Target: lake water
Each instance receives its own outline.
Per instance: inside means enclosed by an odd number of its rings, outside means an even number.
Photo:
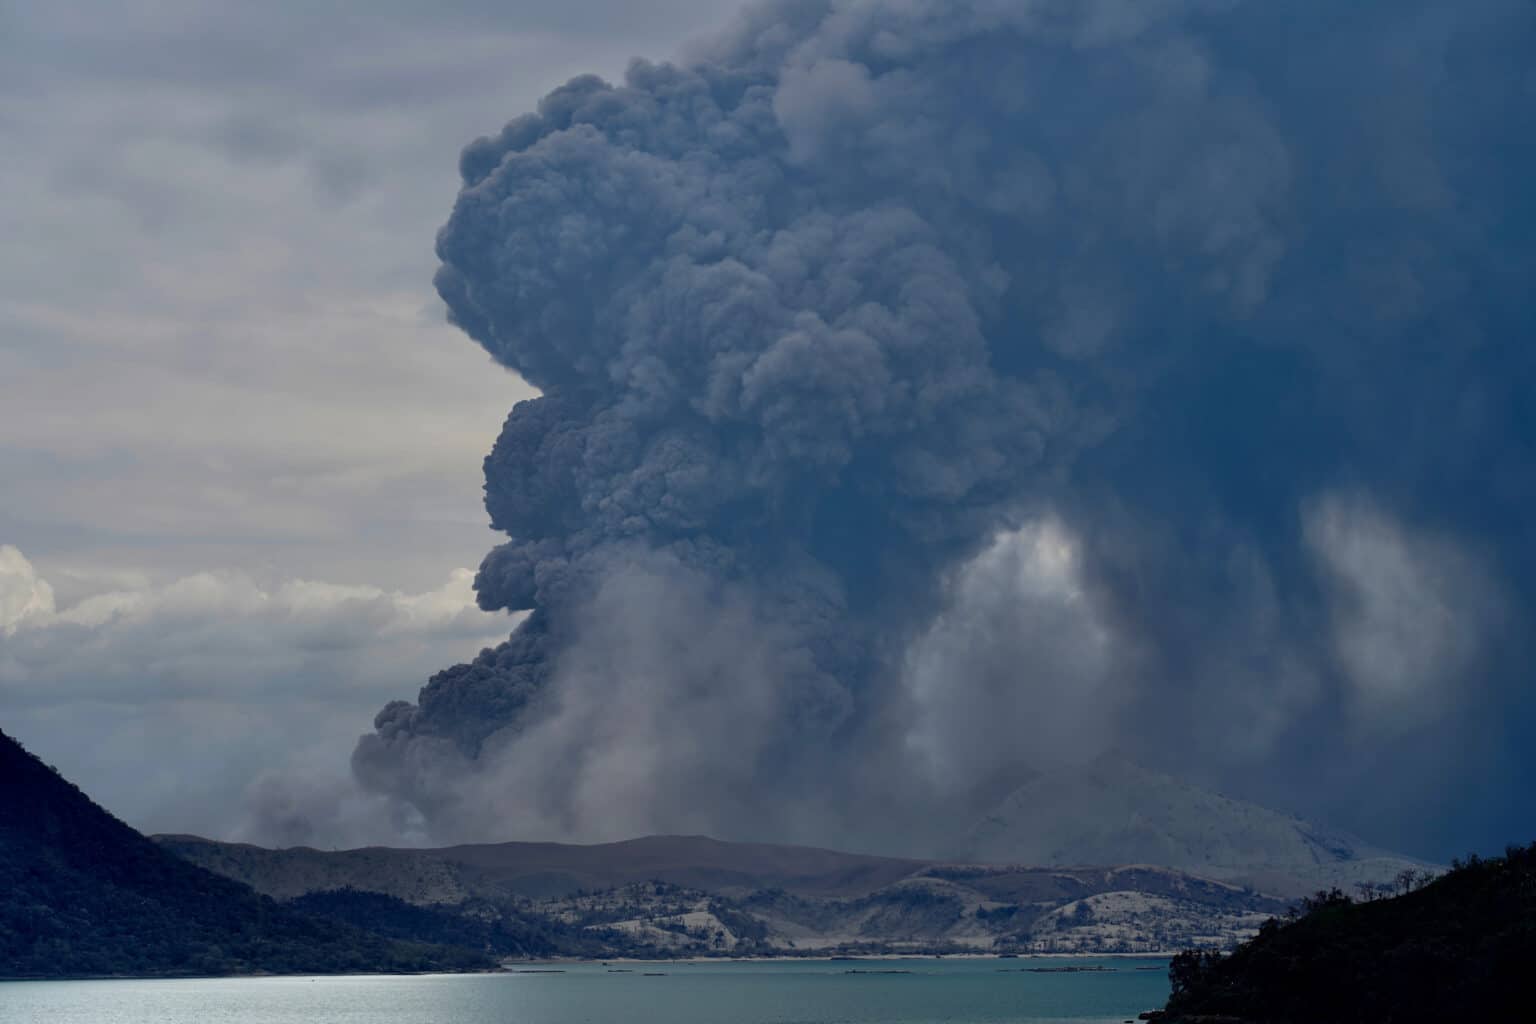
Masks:
[[[7,1024],[456,1024],[890,1024],[1024,1024],[1028,1022],[1121,1022],[1165,1002],[1168,992],[1165,960],[1076,958],[960,959],[945,960],[738,962],[550,965],[561,972],[455,976],[278,978],[0,983],[0,1020]],[[1093,973],[1030,973],[1025,968],[1070,966],[1111,968]],[[907,975],[851,972],[910,971]]]

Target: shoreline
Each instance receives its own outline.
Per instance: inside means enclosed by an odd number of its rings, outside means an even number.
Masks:
[[[296,979],[377,977],[382,978],[449,977],[506,974],[505,961],[493,967],[452,971],[448,970],[401,971],[388,972],[373,970],[361,971],[249,972],[218,974],[174,973],[144,974],[103,974],[35,975],[0,975],[0,984],[24,983],[119,981],[156,981],[161,982],[184,981]]]
[[[1125,959],[1168,960],[1177,955],[1179,950],[1138,952],[1069,952],[1002,954],[986,952],[933,954],[892,952],[864,954],[805,954],[656,958],[616,957],[598,958],[580,957],[546,958],[502,961],[504,965],[645,964],[704,965],[726,963],[838,962],[925,961],[967,961],[1091,959]]]
[[[503,960],[497,967],[459,971],[381,972],[377,971],[207,974],[83,975],[46,976],[0,976],[0,984],[102,981],[162,981],[259,980],[338,978],[464,977],[521,973],[519,969],[547,967],[630,965],[705,966],[723,964],[764,963],[843,963],[909,961],[938,961],[1065,960],[1069,959],[1170,960],[1178,951],[1169,952],[1109,953],[1037,953],[1010,955],[991,953],[944,954],[886,953],[859,955],[785,955],[700,957],[663,959],[613,957],[604,959],[580,957]]]

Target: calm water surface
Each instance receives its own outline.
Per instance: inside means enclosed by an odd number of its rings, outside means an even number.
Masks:
[[[0,983],[0,1020],[8,1024],[455,1024],[970,1024],[1050,1022],[1120,1022],[1165,1002],[1167,995],[1166,961],[1135,959],[1022,959],[661,964],[553,965],[563,973],[514,973],[498,975]],[[1024,967],[1107,966],[1113,973],[1028,973]],[[911,971],[907,974],[848,974],[852,971]],[[632,968],[632,973],[613,973],[613,967]]]

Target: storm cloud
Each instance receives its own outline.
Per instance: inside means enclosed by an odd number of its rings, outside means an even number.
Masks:
[[[438,287],[455,325],[542,393],[514,407],[485,464],[487,512],[508,540],[485,557],[475,582],[481,608],[530,612],[508,642],[431,678],[414,703],[390,703],[352,757],[359,781],[420,817],[435,838],[606,838],[657,830],[937,849],[951,809],[1002,777],[1112,749],[1429,854],[1521,837],[1536,763],[1519,745],[1533,723],[1525,638],[1535,569],[1532,270],[1536,15],[1522,2],[1426,3],[796,0],[758,5],[676,64],[634,63],[620,85],[579,77],[462,154],[463,190],[438,240]]]

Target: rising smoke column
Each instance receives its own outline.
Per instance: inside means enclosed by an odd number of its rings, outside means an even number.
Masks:
[[[482,608],[530,612],[506,644],[432,678],[415,704],[391,703],[353,755],[359,779],[417,810],[437,837],[609,837],[664,830],[831,840],[914,826],[892,808],[928,809],[1013,764],[1157,740],[1188,753],[1180,768],[1243,778],[1285,763],[1392,764],[1428,725],[1407,706],[1475,678],[1481,707],[1507,705],[1517,691],[1492,607],[1524,607],[1535,558],[1521,511],[1531,498],[1530,308],[1519,292],[1531,266],[1531,148],[1518,126],[1532,106],[1530,9],[1520,3],[1316,3],[869,0],[762,4],[681,64],[635,63],[620,86],[580,77],[462,155],[463,190],[439,241],[438,288],[456,325],[543,394],[514,408],[486,463],[486,509],[509,541],[488,554],[475,581]],[[1402,632],[1421,637],[1422,679],[1396,690],[1375,658]],[[1447,697],[1432,717],[1471,730],[1488,722]]]

